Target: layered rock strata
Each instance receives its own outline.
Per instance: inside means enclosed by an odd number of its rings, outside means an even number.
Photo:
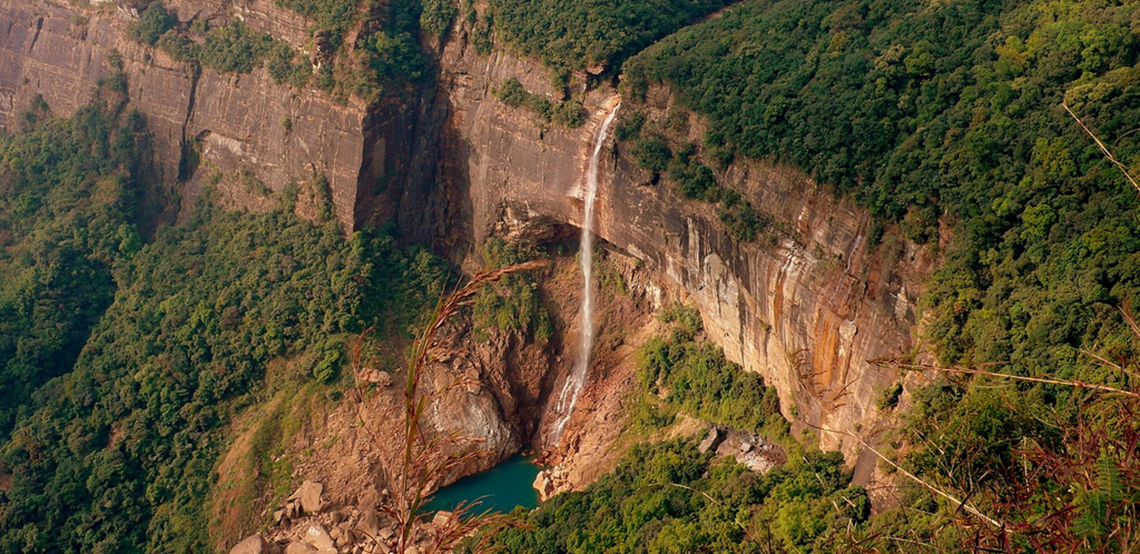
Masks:
[[[384,185],[403,181],[411,151],[417,110],[414,106],[393,105],[372,109],[350,102],[340,104],[321,91],[275,83],[266,70],[258,68],[249,74],[222,73],[176,61],[161,50],[136,43],[125,32],[138,13],[125,5],[106,1],[84,8],[54,0],[0,0],[0,129],[10,131],[19,128],[21,113],[40,96],[56,115],[67,116],[90,101],[98,81],[110,73],[109,55],[119,58],[128,82],[130,104],[145,117],[154,137],[158,179],[181,195],[183,208],[190,208],[204,185],[217,183],[226,200],[236,208],[260,210],[274,205],[274,196],[291,183],[307,183],[320,174],[328,179],[336,216],[345,230],[355,229],[377,211],[393,214],[401,194],[396,186],[386,190]],[[182,20],[205,19],[213,26],[238,18],[254,31],[267,32],[300,50],[307,42],[309,22],[269,0],[173,2],[166,3]],[[265,187],[242,186],[245,179],[233,178],[239,173],[252,176]]]
[[[915,349],[916,301],[932,262],[927,253],[889,232],[882,244],[870,249],[865,242],[871,222],[868,212],[826,190],[799,170],[758,162],[737,162],[717,176],[721,183],[741,193],[777,223],[777,231],[749,244],[734,240],[710,204],[681,198],[666,179],[659,181],[638,167],[621,145],[614,145],[606,159],[597,200],[597,232],[600,238],[642,261],[657,277],[652,285],[699,308],[709,336],[723,347],[729,358],[760,374],[779,391],[784,414],[801,428],[813,426],[836,430],[819,432],[823,448],[841,448],[852,462],[862,453],[858,440],[843,433],[871,438],[878,418],[877,397],[900,376],[872,361],[904,355]],[[484,57],[474,51],[459,28],[443,50],[439,102],[447,113],[440,176],[445,190],[464,192],[449,201],[466,205],[466,217],[443,222],[454,232],[458,225],[475,244],[493,233],[538,234],[553,221],[579,225],[583,214],[583,182],[592,136],[617,92],[604,84],[585,95],[589,119],[579,130],[553,127],[527,111],[504,106],[492,93],[506,79],[516,78],[529,90],[557,101],[562,93],[553,89],[548,71],[536,63],[500,51]],[[663,119],[674,107],[668,89],[652,89],[643,108],[651,121]],[[702,130],[698,120],[681,139],[699,143]]]

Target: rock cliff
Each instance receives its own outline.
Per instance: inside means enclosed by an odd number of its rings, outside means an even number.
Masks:
[[[19,126],[19,114],[39,95],[57,115],[68,115],[90,100],[96,82],[111,71],[107,56],[116,51],[127,79],[131,105],[144,115],[153,134],[160,181],[182,196],[182,208],[189,208],[206,183],[216,182],[230,204],[243,209],[264,209],[273,204],[269,192],[279,193],[291,182],[307,183],[319,174],[328,178],[337,219],[346,230],[356,228],[375,212],[395,214],[399,191],[385,189],[377,184],[402,181],[412,144],[416,109],[402,105],[387,105],[372,109],[352,103],[338,103],[320,91],[275,83],[263,68],[244,75],[224,73],[179,62],[158,49],[137,44],[124,32],[138,14],[127,6],[105,0],[84,8],[56,0],[0,0],[0,129],[11,130]],[[308,21],[268,0],[217,1],[175,1],[166,3],[184,22],[199,18],[218,24],[238,18],[254,31],[267,32],[299,49],[308,41]],[[238,174],[251,175],[268,188],[243,186]]]
[[[701,311],[708,334],[724,348],[729,358],[760,374],[779,391],[785,415],[800,426],[819,426],[870,437],[879,418],[875,402],[883,390],[900,379],[895,371],[873,365],[872,359],[905,355],[915,349],[916,300],[932,264],[929,254],[889,232],[881,245],[869,249],[865,243],[871,219],[866,211],[833,194],[799,170],[753,161],[735,163],[717,177],[778,222],[782,230],[771,242],[741,243],[734,241],[709,204],[682,199],[667,180],[655,184],[618,143],[607,158],[599,192],[596,230],[603,240],[642,261],[655,276],[649,286],[662,288],[668,296],[692,303]],[[555,221],[578,225],[582,217],[584,175],[593,134],[606,112],[618,99],[614,89],[604,84],[586,94],[587,123],[579,129],[554,128],[525,111],[505,106],[491,92],[507,79],[516,78],[529,90],[558,100],[547,70],[534,62],[500,51],[482,57],[468,44],[464,28],[458,28],[443,49],[438,102],[446,114],[439,176],[452,202],[465,204],[464,217],[440,222],[453,233],[460,228],[473,243],[494,232],[542,234],[541,228]],[[857,440],[825,431],[819,436],[823,447],[840,447],[851,462],[861,454]],[[668,90],[654,89],[645,103],[651,119],[664,117],[673,104]],[[699,121],[690,128],[688,140],[700,141]]]
[[[336,101],[320,91],[276,84],[263,68],[241,75],[196,68],[128,39],[125,30],[138,15],[127,4],[104,0],[83,8],[60,0],[0,0],[0,130],[17,129],[21,112],[39,95],[58,115],[69,115],[89,100],[96,82],[111,71],[108,59],[115,52],[127,77],[131,105],[145,116],[153,133],[160,181],[180,194],[184,211],[208,184],[216,184],[228,203],[246,209],[267,209],[290,182],[307,182],[320,174],[328,178],[337,219],[347,231],[372,221],[396,219],[409,239],[431,238],[458,258],[488,235],[562,236],[559,226],[581,224],[584,174],[595,128],[618,99],[613,83],[593,83],[584,103],[590,117],[577,129],[554,127],[525,110],[507,107],[492,92],[506,79],[516,78],[529,90],[558,100],[547,68],[499,49],[488,56],[478,54],[468,41],[466,24],[458,24],[439,47],[440,79],[424,106],[415,99],[373,107]],[[901,376],[872,363],[874,359],[908,354],[920,349],[912,333],[916,325],[915,303],[934,259],[889,231],[881,244],[868,248],[869,215],[795,169],[751,161],[734,163],[717,177],[781,224],[772,239],[743,244],[733,239],[709,204],[682,199],[668,180],[656,182],[638,168],[621,143],[607,145],[597,207],[597,231],[601,239],[643,265],[633,285],[641,297],[681,299],[699,308],[707,330],[731,358],[778,388],[784,413],[802,428],[816,425],[871,438],[880,419],[875,400]],[[493,440],[497,458],[517,449],[522,439],[540,433],[541,405],[562,367],[545,352],[519,366],[530,368],[521,389],[508,372],[483,375],[498,393],[480,396],[480,428]],[[308,21],[268,0],[177,0],[166,3],[183,21],[240,19],[256,31],[269,32],[299,50],[306,48]],[[652,121],[675,110],[668,89],[652,89],[644,107]],[[852,462],[861,455],[857,440],[824,431],[819,438],[824,447],[840,447]],[[697,120],[681,139],[700,142],[701,126]],[[503,353],[489,350],[475,355],[487,365]],[[240,175],[250,175],[266,187],[243,187]]]

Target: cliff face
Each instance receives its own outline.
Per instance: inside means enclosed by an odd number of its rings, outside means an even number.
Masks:
[[[558,235],[560,224],[580,225],[585,170],[598,125],[619,100],[612,87],[599,86],[585,97],[590,119],[580,129],[553,128],[525,110],[506,107],[491,92],[505,80],[516,77],[528,90],[555,98],[547,68],[503,52],[481,57],[468,43],[464,26],[459,24],[440,50],[441,76],[433,101],[422,107],[415,101],[372,108],[338,103],[319,91],[275,84],[263,68],[243,76],[193,68],[156,49],[137,45],[124,32],[137,15],[127,6],[106,0],[83,9],[58,0],[0,0],[0,129],[17,129],[21,111],[40,95],[57,115],[69,115],[90,99],[95,83],[109,72],[108,55],[117,51],[127,78],[131,105],[145,116],[152,130],[160,180],[180,193],[183,211],[212,182],[235,208],[267,209],[290,182],[307,182],[320,173],[329,179],[336,216],[345,229],[395,217],[407,238],[433,238],[456,253],[492,234]],[[876,399],[900,377],[870,361],[914,351],[915,303],[932,262],[924,252],[889,233],[881,246],[867,249],[868,213],[825,190],[800,171],[756,162],[737,162],[717,177],[783,225],[772,241],[734,242],[709,204],[681,199],[667,181],[657,184],[611,141],[606,147],[595,227],[601,238],[641,262],[647,275],[636,280],[642,297],[682,299],[700,308],[707,330],[731,358],[777,387],[788,419],[870,437],[878,420]],[[174,0],[166,3],[184,22],[203,17],[215,24],[239,17],[254,31],[269,32],[298,49],[306,48],[308,21],[268,0]],[[500,417],[528,419],[511,425],[530,425],[541,399],[573,360],[534,364],[523,415],[508,395],[494,398]],[[651,119],[662,119],[673,109],[669,90],[654,89],[645,107]],[[505,431],[495,454],[502,456],[539,429]],[[840,446],[851,460],[859,455],[856,441],[825,432],[820,439],[825,447]],[[518,384],[506,377],[486,379],[503,392]],[[700,141],[700,121],[691,124],[687,140]],[[246,186],[241,175],[253,176],[264,188]],[[498,420],[483,425],[488,429],[507,428]],[[546,376],[539,367],[555,366],[554,376]]]
[[[393,211],[399,193],[376,190],[378,179],[401,180],[411,147],[415,110],[400,105],[370,111],[359,105],[339,105],[320,91],[276,84],[263,68],[246,75],[224,74],[205,67],[199,72],[159,50],[134,43],[124,32],[136,16],[131,9],[105,0],[85,9],[52,0],[0,0],[0,129],[11,130],[19,126],[19,115],[37,95],[42,96],[55,114],[67,116],[90,100],[96,82],[109,73],[108,54],[118,52],[127,78],[131,105],[144,115],[153,134],[160,180],[181,195],[183,208],[190,207],[206,182],[214,182],[234,207],[258,210],[273,205],[269,195],[258,187],[242,186],[238,173],[250,174],[276,194],[292,182],[308,182],[319,173],[329,180],[337,219],[346,230],[359,226],[374,211]],[[215,25],[239,17],[254,31],[269,33],[299,49],[307,42],[308,21],[268,0],[166,2],[183,22],[202,17]]]
[[[785,415],[791,420],[871,437],[874,432],[879,393],[900,378],[895,371],[876,366],[870,360],[907,354],[914,348],[915,302],[932,261],[914,246],[889,233],[881,246],[870,250],[864,245],[870,222],[869,213],[829,193],[802,172],[757,162],[737,162],[718,177],[722,183],[742,193],[758,208],[783,224],[774,241],[743,244],[733,241],[710,204],[681,199],[666,180],[659,185],[610,139],[598,196],[596,230],[601,238],[642,261],[657,276],[650,287],[662,287],[668,296],[692,302],[700,311],[710,336],[724,348],[729,358],[758,373],[779,390]],[[614,90],[603,86],[587,95],[588,122],[579,129],[550,128],[525,111],[506,107],[491,92],[508,78],[516,78],[531,91],[556,99],[547,71],[538,64],[500,52],[484,57],[475,53],[459,29],[443,50],[439,101],[447,108],[440,179],[448,190],[463,192],[450,200],[466,204],[469,217],[450,221],[475,242],[494,232],[539,233],[553,221],[578,225],[582,218],[584,175],[596,128],[618,99]],[[825,431],[820,438],[823,447],[840,447],[852,462],[860,455],[856,440]],[[651,90],[647,104],[650,119],[665,117],[671,102],[668,90]],[[699,121],[692,126],[690,140],[700,141]]]

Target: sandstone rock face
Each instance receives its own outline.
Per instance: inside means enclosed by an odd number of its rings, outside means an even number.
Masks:
[[[709,336],[724,348],[728,357],[762,376],[779,391],[783,412],[790,420],[870,437],[877,419],[877,393],[900,378],[895,371],[876,366],[870,360],[903,355],[914,347],[915,303],[932,262],[918,247],[888,235],[892,249],[865,247],[870,218],[866,211],[832,194],[800,171],[757,162],[737,162],[717,177],[783,226],[773,244],[736,242],[720,222],[711,204],[681,199],[668,183],[654,184],[626,153],[608,144],[598,196],[596,232],[604,240],[643,261],[659,278],[652,286],[699,308]],[[531,91],[557,100],[546,70],[536,63],[499,52],[483,57],[467,44],[461,27],[455,31],[443,51],[438,103],[445,106],[444,158],[439,170],[446,189],[465,193],[447,200],[461,205],[468,216],[443,222],[454,234],[460,225],[473,243],[495,232],[523,233],[527,227],[549,226],[551,221],[580,225],[585,171],[596,128],[618,99],[614,90],[603,86],[588,94],[585,105],[591,117],[581,129],[550,128],[528,112],[504,106],[491,92],[508,78],[516,78]],[[839,434],[823,432],[820,439],[825,448],[841,448],[851,462],[861,454],[857,441]],[[663,117],[673,103],[668,90],[656,89],[647,98],[651,117]],[[700,124],[692,125],[691,140],[700,142]]]
[[[378,179],[402,183],[413,139],[416,109],[395,104],[370,111],[359,105],[339,105],[320,91],[276,84],[263,68],[246,75],[224,74],[205,68],[198,73],[159,50],[134,43],[124,32],[137,15],[133,10],[103,2],[87,9],[57,0],[0,0],[0,130],[13,130],[19,126],[19,116],[39,94],[56,115],[67,116],[90,100],[98,80],[109,73],[108,54],[118,52],[127,78],[131,105],[144,115],[152,132],[161,181],[181,193],[183,209],[188,208],[214,174],[230,177],[242,171],[250,172],[273,193],[280,193],[291,181],[307,182],[320,173],[329,179],[337,218],[345,230],[356,228],[376,212],[384,216],[395,212],[399,186],[386,192],[376,190]],[[207,17],[214,24],[238,17],[256,31],[270,33],[301,50],[307,42],[309,23],[292,11],[277,6],[272,0],[206,1],[177,0],[166,3],[184,21]],[[263,191],[247,190],[228,177],[218,187],[234,207],[263,211],[275,203]],[[200,163],[191,168],[191,149],[197,150]]]

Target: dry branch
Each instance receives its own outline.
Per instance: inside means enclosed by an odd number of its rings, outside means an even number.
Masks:
[[[1140,191],[1140,185],[1129,173],[1125,165],[1118,160],[1115,156],[1102,142],[1066,104],[1062,102],[1062,106],[1094,141],[1099,148],[1110,162],[1117,166],[1124,175],[1139,193]]]
[[[441,396],[468,382],[461,378],[430,392],[424,392],[421,387],[424,373],[431,364],[438,362],[454,351],[440,346],[437,335],[447,322],[469,304],[480,289],[511,274],[543,267],[545,262],[533,261],[511,266],[480,271],[466,283],[438,302],[429,321],[412,345],[403,393],[403,422],[402,455],[396,471],[386,469],[393,489],[391,503],[381,507],[398,525],[396,553],[403,554],[414,544],[416,525],[424,515],[423,509],[430,497],[429,491],[446,475],[484,454],[473,447],[479,440],[461,436],[457,433],[442,434],[426,432],[422,425],[425,412]],[[487,511],[476,513],[478,502],[463,502],[454,509],[450,518],[435,527],[434,534],[423,548],[425,554],[450,552],[461,539],[486,529],[494,530],[512,523],[508,517]],[[363,341],[370,329],[362,333],[353,348],[353,369],[359,369]],[[486,540],[490,533],[484,533],[482,539]],[[368,429],[374,441],[376,436]]]
[[[1007,527],[1001,522],[983,513],[972,505],[942,490],[903,468],[856,435],[848,432],[836,430],[803,422],[807,426],[819,430],[846,436],[855,440],[863,447],[904,475],[926,489],[952,502],[958,507],[986,522],[996,529],[1003,530]]]
[[[1140,393],[1109,386],[1075,380],[1066,380],[1024,376],[993,372],[974,368],[944,367],[925,364],[905,363],[888,359],[871,360],[875,365],[886,365],[900,369],[918,371],[933,371],[957,375],[981,375],[1018,381],[1065,386],[1080,388],[1113,394],[1119,394],[1135,398],[1140,398]]]

